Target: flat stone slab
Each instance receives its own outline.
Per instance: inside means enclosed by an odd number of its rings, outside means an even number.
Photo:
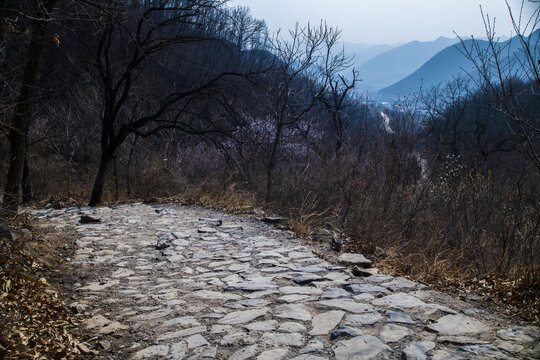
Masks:
[[[304,345],[304,340],[302,334],[298,333],[279,333],[269,332],[263,334],[262,338],[263,342],[272,346],[293,346],[298,347]]]
[[[309,335],[315,336],[318,335],[325,335],[331,332],[341,321],[345,315],[345,311],[331,311],[319,314],[312,318],[312,330],[309,331]]]
[[[330,338],[331,340],[338,339],[345,337],[354,337],[358,336],[363,335],[363,334],[362,330],[354,327],[348,326],[343,326],[332,332]]]
[[[400,341],[402,338],[411,336],[414,332],[412,330],[406,327],[400,325],[394,324],[385,324],[380,333],[378,337],[386,343],[395,342]]]
[[[345,324],[349,326],[358,326],[371,325],[375,324],[383,319],[383,318],[380,313],[375,312],[371,313],[359,314],[351,315],[353,314],[347,315],[346,319]]]
[[[383,353],[389,354],[393,351],[389,346],[385,345],[382,341],[375,337],[370,335],[362,335],[349,340],[340,341],[332,348],[336,360],[364,360],[377,359]]]
[[[325,279],[324,278],[318,275],[314,274],[309,274],[305,275],[302,275],[294,278],[293,281],[298,284],[301,285],[309,284],[310,283],[316,281],[322,281]]]
[[[540,328],[535,327],[531,326],[520,326],[507,329],[502,329],[497,331],[497,336],[504,340],[512,341],[516,341],[521,343],[526,342],[540,341]]]
[[[274,316],[279,318],[286,319],[290,319],[304,321],[309,321],[313,318],[310,313],[303,305],[299,304],[286,304],[282,305],[275,306],[274,312]]]
[[[323,299],[334,299],[350,297],[350,293],[343,289],[339,288],[325,288],[321,297]]]
[[[253,345],[247,346],[238,350],[231,355],[228,360],[244,360],[249,359],[253,357],[257,354],[258,345],[254,344],[256,345]]]
[[[382,306],[396,308],[403,308],[424,307],[428,305],[418,298],[412,295],[405,293],[398,293],[390,295],[380,298],[378,298],[372,301],[372,304],[378,306]]]
[[[387,294],[391,292],[386,288],[381,286],[367,283],[369,284],[353,284],[347,285],[343,288],[350,292],[355,294],[368,293],[378,293]]]
[[[242,311],[233,312],[226,315],[218,321],[219,324],[236,325],[243,324],[254,320],[255,319],[265,315],[268,311],[267,307],[266,308],[258,309]]]
[[[320,305],[324,307],[329,308],[339,309],[354,313],[359,313],[372,312],[375,308],[371,305],[362,303],[358,303],[351,299],[333,299],[319,302]]]
[[[155,346],[151,346],[142,350],[138,351],[135,355],[136,358],[141,359],[165,356],[169,353],[169,346],[167,345],[157,345]]]
[[[442,335],[459,335],[473,333],[480,333],[487,332],[490,328],[481,322],[475,319],[465,315],[446,315],[433,324],[427,326],[428,330],[438,333]]]
[[[279,360],[284,359],[287,355],[289,351],[285,348],[279,348],[281,349],[276,349],[268,350],[263,352],[258,356],[257,356],[256,360]]]
[[[198,298],[205,299],[220,301],[224,301],[239,300],[243,298],[242,296],[230,293],[221,292],[205,290],[199,290],[194,292],[189,295],[190,296]]]
[[[279,289],[280,292],[285,295],[297,294],[302,295],[318,295],[322,294],[323,290],[313,287],[290,286],[284,286]]]
[[[423,342],[413,342],[408,344],[403,350],[403,354],[402,358],[409,360],[426,360],[427,358],[426,353],[434,349],[435,347],[435,343],[427,341]]]
[[[372,262],[360,254],[348,253],[344,253],[340,255],[338,259],[341,263],[349,265],[356,265],[362,267],[371,267]]]

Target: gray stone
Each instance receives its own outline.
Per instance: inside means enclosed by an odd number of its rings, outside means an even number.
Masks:
[[[347,337],[359,336],[363,334],[362,330],[353,327],[347,326],[343,326],[332,332],[330,338],[332,340]]]
[[[512,353],[517,353],[521,352],[524,348],[524,346],[510,341],[497,341],[495,344],[498,348],[506,351]]]
[[[335,310],[324,313],[316,315],[312,320],[312,329],[308,334],[312,336],[321,335],[326,335],[331,331],[340,323],[344,316],[346,312],[340,311]]]
[[[351,284],[344,287],[346,290],[355,294],[366,293],[379,293],[386,294],[390,292],[389,290],[383,287],[371,284]]]
[[[228,359],[231,360],[245,360],[253,357],[257,354],[257,350],[258,346],[255,344],[243,348],[233,353]]]
[[[251,323],[247,325],[244,325],[244,328],[248,329],[250,331],[270,331],[276,329],[278,322],[275,320],[267,320],[269,321],[264,321]]]
[[[381,284],[386,288],[390,289],[393,291],[412,291],[418,288],[419,284],[410,280],[403,278],[401,278],[397,277],[399,278],[394,278],[390,281]]]
[[[400,312],[387,310],[386,313],[390,318],[386,322],[393,323],[416,324],[415,323],[415,321],[407,314]]]
[[[293,346],[297,347],[302,346],[304,342],[302,334],[298,333],[281,333],[270,332],[263,334],[262,339],[265,343],[271,346]]]
[[[447,343],[459,345],[467,345],[482,344],[486,344],[490,342],[488,342],[475,338],[464,336],[440,336],[438,337],[437,338],[437,342],[443,343]]]
[[[306,310],[304,306],[300,304],[286,304],[280,305],[275,307],[274,316],[280,318],[297,320],[304,321],[310,321],[312,318],[310,312]]]
[[[304,267],[294,268],[294,270],[298,272],[313,273],[328,273],[328,269],[322,267],[312,266],[307,266],[309,267]]]
[[[377,359],[382,353],[388,354],[392,352],[391,348],[384,344],[376,337],[369,335],[362,335],[349,340],[344,340],[337,343],[332,349],[336,360],[362,360]]]
[[[474,354],[477,358],[502,359],[514,359],[516,358],[510,357],[503,353],[495,346],[491,344],[486,344],[482,345],[470,345],[463,347],[463,350],[469,353]]]
[[[374,307],[368,304],[358,303],[351,299],[333,299],[319,302],[320,305],[324,307],[331,308],[339,309],[355,313],[359,313],[372,312],[374,309]]]
[[[346,290],[339,288],[332,288],[328,287],[330,288],[325,288],[321,297],[323,299],[336,299],[349,297],[350,295]]]
[[[396,342],[400,340],[404,337],[410,336],[413,334],[412,330],[406,327],[394,324],[386,324],[382,329],[380,335],[379,333],[379,338],[385,342]]]
[[[314,274],[310,274],[306,275],[302,275],[294,278],[293,281],[298,284],[301,285],[309,284],[310,283],[314,281],[320,281],[324,280],[324,278],[318,275]]]
[[[406,293],[395,293],[397,294],[388,295],[384,297],[373,300],[372,303],[377,306],[383,306],[395,308],[401,308],[424,307],[428,305],[418,298]]]
[[[222,225],[222,221],[221,219],[203,218],[199,218],[199,221],[204,223],[213,225],[217,226],[221,226]]]
[[[206,346],[197,348],[193,351],[193,356],[187,359],[189,360],[198,360],[213,359],[216,357],[217,351],[216,347],[210,346]]]
[[[239,331],[239,332],[230,333],[226,335],[221,339],[220,344],[220,345],[225,346],[239,345],[237,344],[240,343],[240,342],[244,344],[253,344],[257,342],[257,340],[254,336],[250,335],[248,335],[244,332],[243,331]]]
[[[282,323],[278,329],[278,331],[283,332],[295,333],[296,332],[304,332],[306,331],[306,327],[298,323],[292,322],[284,322],[286,323]]]
[[[428,330],[444,335],[459,335],[471,333],[480,333],[487,332],[490,328],[481,322],[465,315],[446,315],[438,320],[436,323],[427,326]]]
[[[175,256],[177,255],[176,251],[173,250],[169,248],[162,250],[162,255],[165,256]]]
[[[310,354],[304,354],[293,358],[290,360],[327,360],[326,358]]]
[[[324,345],[322,341],[317,338],[315,338],[308,342],[308,344],[299,352],[303,354],[304,354],[316,352],[320,352],[324,350]]]
[[[255,291],[263,291],[275,288],[278,286],[272,283],[273,277],[261,277],[259,278],[251,279],[247,281],[239,282],[232,282],[228,283],[228,286],[226,290],[232,290]]]
[[[234,329],[233,328],[231,325],[213,325],[210,331],[211,334],[220,334],[225,332],[229,332]]]
[[[256,359],[259,360],[279,360],[283,359],[287,356],[288,352],[288,349],[271,349],[273,350],[269,350],[265,351],[259,355]]]
[[[358,326],[371,325],[375,324],[381,320],[382,320],[382,316],[377,312],[371,312],[373,313],[369,313],[354,315],[347,315],[346,319],[345,324],[351,326]]]
[[[408,344],[406,348],[403,349],[403,353],[404,357],[408,360],[426,360],[427,358],[426,353],[435,348],[435,343],[425,341],[427,342],[413,342]]]
[[[165,356],[168,354],[169,350],[169,346],[167,345],[158,345],[154,346],[151,346],[142,350],[138,351],[135,355],[136,358],[141,358],[141,359],[153,357]]]
[[[350,279],[350,276],[343,272],[332,271],[332,272],[327,273],[324,277],[329,280],[342,283]]]
[[[464,353],[459,351],[449,350],[435,350],[432,355],[431,359],[434,360],[469,360],[470,358],[469,354]]]
[[[163,234],[158,237],[156,246],[155,247],[156,250],[162,250],[166,248],[171,246],[170,241],[171,241],[169,235],[167,234]]]
[[[212,291],[206,290],[199,290],[193,292],[188,296],[215,301],[225,301],[238,300],[242,299],[242,296],[234,294],[229,293]]]
[[[190,336],[185,339],[186,343],[187,343],[188,349],[191,349],[203,346],[209,345],[209,344],[203,336],[199,334],[195,334],[195,335]]]
[[[197,327],[193,327],[176,331],[163,334],[158,337],[157,340],[160,341],[172,339],[183,338],[189,336],[207,331],[207,327],[205,326],[195,326]]]
[[[222,318],[218,322],[219,324],[236,325],[243,324],[251,321],[259,317],[264,316],[268,311],[267,307],[266,308],[258,309],[242,311],[239,311],[228,314]]]
[[[293,294],[306,295],[318,295],[322,294],[322,290],[317,288],[311,287],[289,286],[284,286],[286,287],[281,287],[279,290],[282,294],[287,295]]]
[[[238,232],[243,231],[243,227],[239,225],[228,225],[220,227],[220,230],[226,232]]]
[[[540,328],[535,327],[531,326],[519,326],[507,329],[502,329],[497,331],[497,336],[504,340],[521,342],[522,343],[531,342],[536,340],[540,340]]]
[[[338,260],[342,263],[350,265],[356,265],[362,267],[371,267],[372,262],[364,257],[363,255],[359,254],[348,253],[344,253],[340,255]]]
[[[295,303],[299,302],[314,301],[318,299],[307,295],[297,295],[293,294],[291,295],[287,295],[280,297],[275,301],[278,303]]]

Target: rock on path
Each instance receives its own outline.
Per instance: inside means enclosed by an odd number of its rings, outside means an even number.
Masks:
[[[71,261],[73,276],[74,308],[82,310],[86,319],[83,325],[100,359],[313,359],[453,359],[490,358],[505,359],[540,358],[540,329],[530,326],[517,326],[498,314],[474,306],[406,279],[377,274],[363,278],[355,277],[348,268],[340,265],[368,266],[370,261],[359,255],[341,255],[338,264],[332,264],[318,257],[289,232],[281,231],[257,221],[203,209],[164,205],[152,206],[138,203],[113,207],[33,211],[47,225],[53,225],[58,232],[76,231],[76,255]],[[81,215],[102,219],[100,223],[80,224]]]

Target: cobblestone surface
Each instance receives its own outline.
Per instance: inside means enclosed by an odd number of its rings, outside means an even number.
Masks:
[[[196,208],[161,205],[131,204],[113,207],[33,211],[45,225],[53,225],[58,232],[77,230],[77,253],[71,261],[74,278],[74,308],[84,309],[87,319],[82,326],[93,337],[100,359],[284,359],[307,360],[332,359],[535,359],[540,358],[540,329],[529,326],[517,326],[504,317],[406,279],[380,275],[354,277],[348,266],[370,263],[366,258],[350,255],[341,256],[342,264],[332,264],[318,257],[289,232],[279,230],[255,220]],[[78,224],[82,214],[101,219],[99,224]]]

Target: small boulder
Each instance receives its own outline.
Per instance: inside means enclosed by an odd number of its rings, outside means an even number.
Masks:
[[[360,267],[367,268],[371,267],[372,262],[366,258],[361,254],[347,253],[343,253],[345,254],[340,255],[339,260],[342,263],[349,265],[353,265],[360,266]]]

